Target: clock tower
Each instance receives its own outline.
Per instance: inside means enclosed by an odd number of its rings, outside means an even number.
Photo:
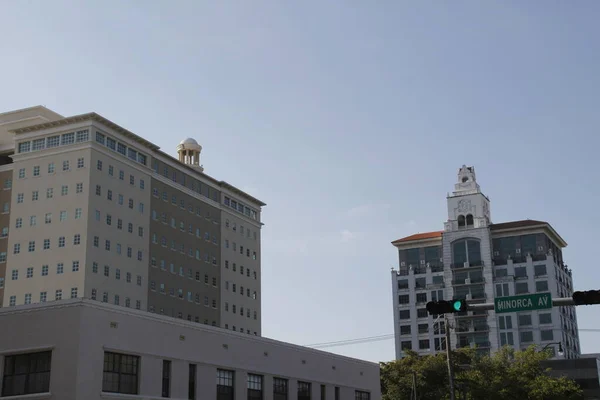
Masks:
[[[491,223],[489,199],[483,194],[476,180],[475,168],[464,165],[458,170],[458,178],[453,192],[447,196],[448,216],[448,220],[445,225],[445,231],[453,231],[486,227]]]

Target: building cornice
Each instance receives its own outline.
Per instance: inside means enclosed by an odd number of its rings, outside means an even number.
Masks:
[[[84,298],[78,298],[49,302],[0,308],[0,318],[4,315],[11,315],[26,314],[34,312],[41,312],[44,310],[51,310],[80,307],[91,308],[115,314],[120,314],[166,324],[178,327],[200,331],[220,335],[224,337],[232,337],[256,344],[262,343],[320,355],[335,360],[343,360],[360,365],[379,365],[376,363],[331,353],[320,350],[279,341],[272,339],[250,335],[228,330],[223,328],[215,327],[148,312],[114,305]]]

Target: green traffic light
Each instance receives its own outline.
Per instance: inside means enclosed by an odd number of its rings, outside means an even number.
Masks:
[[[455,311],[461,311],[462,306],[462,302],[460,300],[458,301],[454,301],[453,303],[453,307]]]

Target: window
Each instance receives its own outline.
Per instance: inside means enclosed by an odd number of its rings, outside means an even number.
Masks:
[[[32,278],[33,276],[33,267],[29,267],[28,266],[27,271],[26,277],[28,278]]]
[[[98,160],[97,163],[97,169],[101,171],[102,171],[103,165],[102,161],[100,160]]]
[[[47,199],[49,199],[53,198],[53,188],[47,188],[46,195]]]
[[[286,379],[273,377],[273,400],[287,400],[288,398],[288,380]]]
[[[78,272],[79,270],[79,265],[80,267],[79,261],[73,261],[72,264],[72,271],[74,272]]]
[[[51,351],[40,352],[5,356],[4,363],[2,390],[2,397],[9,396],[14,396],[50,392],[50,384]]]
[[[514,345],[514,339],[513,332],[501,332],[500,335],[500,340],[501,346],[508,345]]]
[[[13,249],[13,253],[15,254],[19,254],[20,252],[20,243],[15,243]]]
[[[509,284],[507,283],[503,283],[505,284],[496,284],[496,296],[499,297],[510,296],[509,289]]]
[[[516,278],[522,278],[527,277],[527,272],[526,267],[515,267],[514,272],[515,279]]]
[[[120,297],[119,295],[115,295],[114,298],[114,303],[115,305],[119,305],[120,303]]]
[[[411,333],[411,325],[404,325],[400,326],[400,335],[410,335]]]
[[[233,371],[218,369],[217,372],[217,400],[234,400],[234,373]]]
[[[534,268],[534,276],[538,277],[539,276],[543,276],[547,275],[546,265],[535,265]]]
[[[404,320],[410,319],[410,310],[400,310],[399,315],[399,319]]]
[[[48,164],[48,168],[47,170],[48,174],[53,174],[55,171],[55,165],[54,163],[50,163]],[[50,143],[50,139],[49,137],[49,141]]]
[[[36,247],[35,241],[29,241],[28,246],[28,250],[29,252],[33,252],[35,251],[35,247]]]
[[[107,200],[112,200],[112,190],[107,190]]]
[[[25,168],[20,168],[18,174],[18,178],[21,179],[25,178]]]
[[[62,166],[62,170],[65,171],[69,171],[70,169],[69,161],[68,160],[64,160],[66,161],[63,161]]]
[[[7,253],[5,252],[0,252],[0,263],[5,263],[7,259]]]
[[[77,161],[77,166],[78,170],[79,168],[83,168],[84,166],[84,158],[78,158]]]
[[[22,217],[21,219],[20,217],[16,219],[15,227],[17,228],[17,229],[22,227]]]
[[[533,332],[531,331],[522,331],[524,332],[520,332],[520,339],[521,343],[533,342]]]
[[[55,291],[55,300],[61,300],[62,298],[62,290],[59,289]]]
[[[142,191],[145,187],[145,183],[143,179],[140,179],[139,182],[139,186],[141,190],[142,188]]]
[[[52,221],[52,213],[46,213],[45,216],[45,224],[50,224]]]
[[[76,234],[75,236],[74,234],[74,239],[73,244],[76,245],[80,245],[81,241],[81,236],[80,234]]]
[[[425,293],[417,293],[416,296],[416,302],[419,303],[426,303],[427,301],[427,294]]]
[[[19,193],[18,195],[17,193],[17,203],[23,203],[24,199],[24,195],[23,193]]]
[[[43,303],[47,301],[47,292],[40,292],[40,303]]]
[[[104,361],[102,391],[106,392],[128,394],[138,394],[139,364],[139,357],[137,356],[108,352],[104,353]]]
[[[47,276],[49,271],[49,269],[48,265],[44,265],[43,264],[42,269],[41,275],[43,276]]]
[[[553,334],[553,330],[549,329],[551,330],[542,330],[540,331],[541,335],[541,340],[543,341],[547,341],[554,340]]]
[[[536,288],[536,292],[545,292],[549,291],[548,282],[546,281],[537,281],[535,282]]]
[[[518,325],[521,326],[528,326],[532,325],[532,318],[531,314],[527,314],[523,315],[518,315]]]
[[[310,400],[311,398],[311,383],[307,382],[298,381],[298,388],[297,399],[300,400]]]
[[[429,325],[427,324],[418,324],[418,332],[419,334],[423,334],[428,333],[428,329]]]
[[[427,310],[424,308],[420,309],[417,309],[417,318],[427,318],[428,316]]]
[[[196,371],[197,369],[195,364],[189,364],[188,381],[188,399],[191,400],[195,400],[196,398]]]
[[[520,294],[524,294],[529,292],[528,286],[528,282],[517,282],[515,285],[515,293],[516,295]]]
[[[15,270],[12,270],[11,276],[11,280],[18,280],[18,270],[14,269]]]
[[[65,221],[67,217],[67,212],[65,211],[60,211],[59,216],[59,220],[61,221]]]
[[[83,183],[77,183],[76,186],[76,193],[82,193],[83,191]]]
[[[78,293],[78,289],[76,288],[72,288],[71,291],[71,298],[77,298]]]
[[[104,276],[108,277],[110,274],[110,267],[106,265],[104,267]]]
[[[101,194],[101,185],[96,185],[96,187],[95,191],[96,195],[100,196]]]
[[[57,266],[57,274],[63,274],[64,270],[64,264],[62,263],[58,263]]]
[[[10,296],[9,303],[10,306],[15,306],[16,304],[16,296],[12,295],[14,296]]]
[[[509,316],[500,316],[499,319],[499,328],[502,329],[512,329],[512,316],[508,315]]]
[[[263,377],[259,375],[251,374],[247,374],[247,396],[248,400],[262,400],[263,396],[262,391],[263,381]]]
[[[360,391],[356,390],[355,393],[355,400],[370,400],[370,393],[368,392]],[[340,388],[336,387],[336,392],[339,393],[339,389]],[[339,400],[339,396],[337,394],[336,396],[336,400]]]
[[[430,341],[427,339],[421,339],[423,340],[419,340],[419,349],[422,350],[429,350],[430,348]]]
[[[31,304],[31,293],[26,293],[28,294],[25,294],[24,300],[24,304]]]
[[[171,361],[167,360],[163,360],[162,371],[162,397],[166,398],[170,397],[171,369]]]
[[[551,324],[552,322],[552,314],[550,313],[543,313],[545,314],[540,313],[539,316],[539,324]]]

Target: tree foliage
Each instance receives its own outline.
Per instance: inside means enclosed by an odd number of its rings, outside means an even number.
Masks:
[[[491,356],[481,356],[473,349],[461,349],[453,352],[452,358],[455,374],[456,399],[481,400],[576,400],[584,398],[580,387],[573,381],[563,377],[557,378],[549,376],[541,365],[541,361],[548,359],[551,353],[537,351],[533,346],[523,351],[515,351],[507,346]],[[442,353],[428,356],[418,356],[416,352],[408,351],[406,357],[400,360],[381,364],[381,380],[383,400],[412,400],[413,373],[416,373],[417,392],[419,400],[434,400],[449,399],[449,382],[446,355]]]

